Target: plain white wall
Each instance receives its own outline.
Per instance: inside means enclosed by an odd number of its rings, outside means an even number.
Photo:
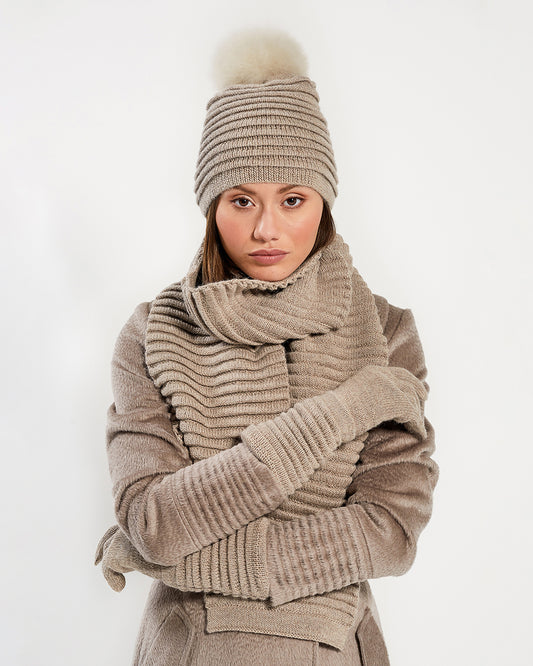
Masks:
[[[105,413],[111,401],[109,364],[116,335],[136,305],[183,276],[203,234],[203,219],[194,201],[193,176],[206,103],[214,90],[209,73],[213,45],[234,29],[260,25],[285,28],[304,46],[330,129],[340,176],[339,195],[333,211],[339,231],[351,246],[354,262],[372,290],[399,306],[412,308],[426,354],[431,389],[426,411],[437,432],[437,460],[441,469],[432,520],[420,538],[417,561],[407,575],[373,583],[393,666],[530,665],[531,527],[531,439],[526,420],[531,407],[531,274],[533,59],[529,2],[477,0],[388,2],[381,0],[335,2],[272,0],[260,6],[238,0],[201,2],[101,0],[3,2],[0,6],[0,97],[0,216],[2,228],[2,460],[0,662],[19,665],[129,665],[149,581],[132,573],[122,594],[111,592],[92,560],[97,540],[114,520],[104,441]]]

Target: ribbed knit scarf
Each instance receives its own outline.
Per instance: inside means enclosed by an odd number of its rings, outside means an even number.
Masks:
[[[369,363],[388,365],[388,350],[373,295],[353,265],[348,246],[338,233],[331,244],[304,261],[299,268],[284,280],[271,282],[243,277],[197,286],[203,251],[202,243],[184,279],[167,287],[152,303],[146,334],[146,362],[152,378],[170,404],[179,434],[195,462],[235,445],[243,428],[274,417],[303,399],[330,390]],[[207,632],[235,630],[289,636],[342,646],[357,614],[359,584],[342,589],[297,600],[272,608],[267,602],[206,594]],[[276,520],[288,520],[342,505],[362,446],[361,441],[356,440],[339,448],[308,481],[268,516]]]

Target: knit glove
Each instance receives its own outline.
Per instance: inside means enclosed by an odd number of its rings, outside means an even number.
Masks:
[[[267,530],[270,522],[266,517],[262,517],[241,528],[231,535],[184,557],[176,565],[164,566],[151,563],[145,560],[132,544],[117,524],[109,528],[98,544],[95,559],[95,565],[102,563],[102,572],[107,582],[113,590],[119,592],[125,587],[125,578],[123,574],[135,570],[153,578],[158,579],[168,586],[188,592],[206,592],[252,599],[267,599],[269,594],[269,582],[265,559]]]
[[[112,589],[120,593],[125,586],[125,578],[123,574],[135,570],[151,577],[159,579],[174,587],[183,587],[185,576],[185,564],[184,559],[180,564],[171,566],[163,566],[146,561],[131,543],[127,537],[117,524],[108,529],[101,539],[97,547],[94,565],[102,564],[102,572],[107,582]]]
[[[389,420],[404,424],[407,430],[413,434],[423,438],[427,437],[424,421],[423,403],[427,398],[427,391],[423,383],[407,369],[401,367],[379,366],[371,364],[364,367],[336,388],[327,392],[333,395],[347,413],[351,416],[352,434],[354,438]]]
[[[398,367],[384,367],[371,364],[364,367],[336,388],[298,402],[292,408],[265,422],[250,425],[240,433],[241,440],[273,473],[287,496],[303,485],[331,454],[340,445],[356,439],[385,421],[395,420],[405,424],[408,430],[425,438],[426,434],[424,423],[422,403],[428,395],[422,382],[406,369]]]

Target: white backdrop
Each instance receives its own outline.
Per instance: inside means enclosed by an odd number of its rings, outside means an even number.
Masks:
[[[183,276],[202,237],[204,222],[193,195],[193,177],[206,103],[214,89],[208,72],[214,45],[234,29],[261,25],[287,29],[304,47],[330,129],[340,177],[339,196],[333,210],[338,230],[350,244],[354,262],[372,290],[398,306],[412,308],[426,354],[431,389],[426,411],[437,432],[437,460],[441,469],[432,521],[421,536],[416,563],[407,575],[373,583],[393,666],[531,665],[530,620],[532,529],[531,436],[524,422],[531,407],[531,309],[533,56],[530,3],[510,0],[361,1],[270,0],[260,6],[238,0],[200,2],[101,0],[0,2],[0,217],[2,228],[2,462],[0,663],[30,666],[129,665],[149,581],[131,573],[122,594],[112,592],[91,560],[99,537],[114,521],[104,439],[106,409],[112,400],[108,368],[116,335],[137,304]]]

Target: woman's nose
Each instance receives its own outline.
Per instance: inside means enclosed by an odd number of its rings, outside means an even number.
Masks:
[[[254,228],[254,233],[253,231],[254,238],[258,240],[269,241],[278,239],[280,235],[280,225],[275,212],[267,206],[260,213]]]

